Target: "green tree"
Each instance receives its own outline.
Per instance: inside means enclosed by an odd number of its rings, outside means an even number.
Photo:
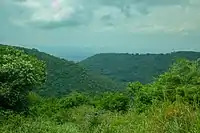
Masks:
[[[146,110],[146,108],[152,105],[153,96],[152,91],[153,93],[152,86],[151,88],[150,84],[143,85],[143,84],[137,81],[138,82],[129,83],[128,88],[127,86],[127,91],[130,98],[131,98],[131,103],[132,101],[131,106],[134,106],[132,107],[137,108],[137,111],[142,112]]]
[[[73,92],[71,93],[66,97],[64,97],[60,99],[60,102],[62,106],[62,108],[66,108],[64,109],[69,108],[76,107],[81,105],[86,104],[89,102],[87,96],[82,93],[77,92]]]
[[[110,92],[105,92],[96,104],[97,104],[97,107],[99,107],[103,109],[113,111],[113,112],[115,111],[122,112],[126,112],[129,108],[130,99],[129,98],[126,94],[119,92],[114,92],[116,93]]]
[[[0,107],[5,109],[9,109],[16,110],[16,111],[24,109],[27,105],[28,104],[26,98],[28,92],[34,89],[38,86],[44,83],[46,78],[45,65],[42,61],[40,61],[36,58],[25,54],[23,51],[17,50],[15,48],[8,46],[1,46],[0,49]]]
[[[170,67],[169,71],[166,72],[158,77],[158,79],[154,82],[153,87],[155,87],[156,88],[155,95],[161,99],[172,101],[172,102],[177,100],[177,98],[180,98],[185,101],[188,102],[194,101],[199,102],[200,98],[200,65],[199,60],[194,61],[190,61],[185,59],[180,59]]]
[[[133,104],[136,108],[140,108],[140,111],[143,111],[147,107],[153,103],[153,101],[172,101],[170,102],[180,101],[190,103],[198,103],[199,105],[200,99],[200,64],[199,60],[195,61],[191,61],[184,59],[179,59],[174,63],[172,64],[168,71],[157,77],[155,81],[151,84],[142,85],[140,82],[134,82],[129,84],[127,89],[130,96],[133,97]]]

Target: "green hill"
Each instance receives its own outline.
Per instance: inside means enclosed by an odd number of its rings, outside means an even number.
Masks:
[[[164,54],[136,54],[114,53],[105,53],[95,55],[84,60],[78,63],[80,64],[89,70],[100,74],[108,76],[113,79],[119,81],[124,82],[139,81],[143,83],[147,83],[152,82],[153,78],[166,71],[176,58],[185,58],[190,60],[194,60],[200,57],[200,52],[184,51],[178,51],[180,52],[176,52]]]
[[[44,61],[46,63],[47,67],[47,81],[44,86],[43,85],[40,92],[42,95],[51,96],[61,96],[66,94],[72,91],[79,90],[77,91],[97,92],[110,91],[115,90],[119,90],[124,87],[122,86],[124,85],[115,82],[109,78],[104,76],[98,75],[90,72],[85,69],[78,64],[74,63],[74,62],[59,58],[43,52],[41,52],[36,49],[29,49],[21,47],[14,47],[21,50],[30,55],[35,56],[39,59]]]

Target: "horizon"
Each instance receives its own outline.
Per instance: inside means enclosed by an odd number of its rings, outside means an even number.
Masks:
[[[200,52],[200,51],[190,50],[176,50],[178,51],[173,50],[169,52],[147,52],[145,53],[146,52],[141,53],[137,52],[128,52],[130,53],[126,52],[107,52],[93,53],[89,53],[91,54],[87,53],[83,54],[83,53],[79,55],[70,55],[72,54],[67,55],[67,53],[63,55],[63,54],[64,53],[60,52],[55,53],[55,51],[53,53],[50,49],[50,52],[49,50],[45,48],[46,49],[42,49],[34,47],[29,47],[21,45],[17,45],[5,44],[0,43],[1,44],[3,45],[16,46],[29,49],[35,49],[39,51],[39,52],[43,52],[54,56],[57,57],[65,59],[69,61],[78,62],[79,62],[93,56],[101,54],[135,54],[133,55],[137,54],[141,55],[152,54],[150,55],[159,54],[168,54],[172,53],[185,52]],[[52,49],[54,50],[56,49]]]

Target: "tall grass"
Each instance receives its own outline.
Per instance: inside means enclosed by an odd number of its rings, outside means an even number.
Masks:
[[[101,111],[91,106],[85,105],[65,110],[59,110],[48,117],[44,115],[32,116],[25,117],[25,116],[18,114],[11,114],[7,119],[2,121],[0,125],[0,132],[3,133],[200,133],[200,114],[199,110],[191,105],[177,102],[173,103],[167,102],[162,103],[153,105],[142,113],[138,113],[134,108],[130,108],[127,113],[114,112],[108,111]],[[42,113],[45,114],[45,112]]]

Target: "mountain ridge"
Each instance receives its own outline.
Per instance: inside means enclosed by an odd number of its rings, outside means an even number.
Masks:
[[[153,53],[141,54],[137,53],[133,54],[125,53],[103,53],[97,54],[79,62],[80,65],[84,67],[90,71],[107,76],[114,80],[116,80],[120,82],[128,82],[139,81],[143,83],[149,83],[153,81],[154,77],[156,77],[160,74],[166,71],[169,67],[176,59],[181,58],[185,58],[189,60],[195,60],[200,57],[200,52],[192,51],[175,51],[177,52],[165,53],[157,54]]]
[[[6,45],[4,45],[4,46],[13,47],[17,49],[22,50],[27,54],[35,57],[45,62],[47,66],[47,82],[39,89],[42,91],[38,92],[42,95],[47,96],[60,96],[65,95],[73,91],[94,92],[94,93],[98,92],[108,91],[119,90],[123,88],[123,85],[114,81],[107,77],[90,72],[78,64],[74,63],[73,61],[69,61],[65,59],[53,56],[53,55],[42,52],[34,48],[30,49],[22,47]],[[3,46],[1,43],[0,46]]]

